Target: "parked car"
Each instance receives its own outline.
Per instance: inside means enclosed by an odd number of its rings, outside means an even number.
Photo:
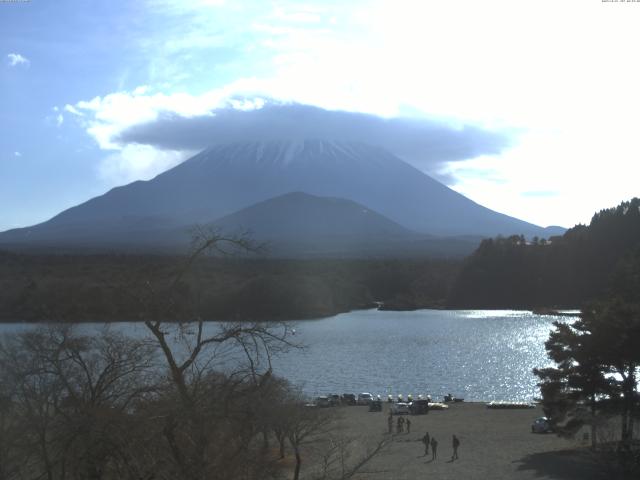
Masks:
[[[444,401],[445,403],[454,402],[463,402],[464,400],[463,398],[455,397],[451,394],[450,393],[444,396]]]
[[[325,396],[320,396],[316,398],[315,403],[318,407],[330,407],[331,405],[329,397]]]
[[[404,402],[396,402],[391,405],[391,410],[392,414],[397,415],[405,414],[409,414],[410,412],[409,408],[409,404],[408,404]]]
[[[336,394],[331,394],[330,396],[329,394],[329,399],[331,406],[337,406],[341,404],[341,400],[340,395]]]
[[[381,412],[382,410],[382,401],[379,399],[373,399],[369,404],[369,411],[372,412]]]
[[[531,426],[531,433],[547,433],[552,431],[551,423],[547,417],[540,417],[535,419]]]
[[[351,406],[352,405],[356,405],[356,398],[355,394],[346,393],[342,393],[342,404]]]
[[[427,414],[429,410],[429,401],[425,399],[421,399],[413,401],[409,405],[409,410],[412,415]]]
[[[369,393],[365,392],[358,394],[357,403],[359,405],[369,405],[369,404],[373,399],[373,395]]]

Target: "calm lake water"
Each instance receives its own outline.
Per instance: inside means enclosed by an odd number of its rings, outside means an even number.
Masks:
[[[295,322],[295,340],[307,346],[302,350],[292,350],[274,360],[274,372],[300,385],[305,393],[312,395],[352,392],[369,392],[382,395],[430,394],[434,400],[449,392],[456,396],[475,401],[501,400],[528,401],[540,395],[531,369],[550,365],[544,347],[554,320],[566,321],[565,317],[542,316],[526,311],[460,311],[422,310],[411,312],[392,312],[365,310],[346,313],[324,319]],[[121,323],[115,327],[137,336],[145,332],[141,324]],[[18,324],[0,324],[0,332],[9,333],[30,327]],[[81,329],[99,328],[85,323]]]

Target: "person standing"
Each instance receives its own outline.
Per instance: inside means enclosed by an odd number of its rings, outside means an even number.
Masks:
[[[410,419],[407,418],[406,423],[407,430],[407,434],[410,434],[411,423]]]
[[[452,444],[453,450],[452,461],[458,459],[458,450],[460,443],[460,442],[456,435],[454,434],[452,438]]]
[[[388,433],[391,434],[393,433],[393,418],[391,414],[389,414],[388,419]]]
[[[438,443],[434,436],[433,438],[432,436],[431,440],[432,460],[435,460],[437,457],[437,449]]]
[[[423,442],[425,446],[425,451],[424,455],[427,456],[429,452],[430,441],[430,437],[429,432],[426,432],[422,439]]]

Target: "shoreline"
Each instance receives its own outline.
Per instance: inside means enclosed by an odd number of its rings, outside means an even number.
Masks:
[[[319,316],[304,316],[293,318],[274,317],[253,319],[238,319],[234,320],[224,319],[204,319],[204,323],[223,323],[246,322],[271,323],[316,321],[334,317],[343,314],[368,311],[395,312],[414,312],[423,310],[432,311],[478,311],[497,312],[501,311],[530,312],[535,315],[546,316],[571,317],[576,318],[580,316],[579,308],[569,308],[557,310],[553,309],[509,308],[478,308],[466,307],[462,308],[441,306],[428,306],[413,308],[400,309],[384,308],[384,302],[373,302],[372,304],[362,308],[346,309]],[[48,320],[16,320],[0,319],[0,325],[56,324],[79,324],[144,323],[145,320],[129,319],[91,319],[58,321]],[[178,319],[165,319],[163,323],[180,323]],[[570,312],[574,309],[578,312]]]

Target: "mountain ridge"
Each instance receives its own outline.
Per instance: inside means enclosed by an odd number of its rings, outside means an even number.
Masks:
[[[0,243],[43,242],[54,239],[76,243],[83,238],[89,240],[91,231],[103,235],[104,242],[123,238],[143,226],[149,230],[167,230],[200,223],[208,223],[256,204],[292,192],[302,192],[320,197],[340,198],[358,203],[407,229],[422,234],[445,236],[487,236],[521,234],[528,236],[547,236],[543,228],[485,208],[447,187],[381,148],[356,142],[316,140],[245,142],[216,145],[206,149],[177,166],[147,181],[138,181],[119,187],[62,212],[51,219],[35,226],[11,230],[0,235]]]

